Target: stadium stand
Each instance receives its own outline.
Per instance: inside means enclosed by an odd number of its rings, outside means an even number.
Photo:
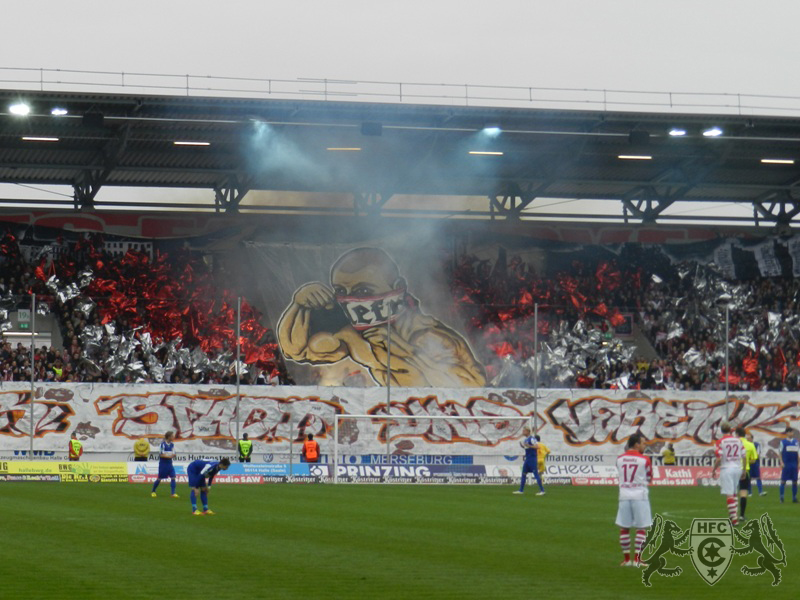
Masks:
[[[448,272],[451,291],[491,384],[501,386],[648,389],[715,390],[725,389],[723,314],[711,296],[723,285],[732,286],[740,301],[730,313],[730,388],[745,390],[796,391],[800,386],[800,344],[793,332],[800,283],[792,278],[756,278],[727,282],[716,272],[695,262],[671,262],[660,249],[628,244],[612,259],[591,250],[572,258],[566,268],[540,274],[519,256],[508,257],[502,249],[495,262],[465,254]],[[35,381],[94,382],[157,382],[203,384],[236,381],[232,355],[236,297],[223,270],[210,268],[199,254],[184,250],[162,252],[149,246],[138,249],[124,242],[105,243],[100,236],[87,236],[58,248],[21,246],[10,233],[0,243],[0,294],[6,311],[30,306],[30,293],[38,294],[40,308],[56,317],[63,343],[35,349]],[[243,302],[243,382],[254,384],[293,384],[278,351],[273,332],[262,325],[260,312]],[[30,346],[4,341],[0,350],[0,377],[5,381],[30,381]],[[618,327],[624,326],[628,314],[651,352],[617,337]],[[533,374],[535,306],[539,312],[538,333],[543,363],[536,383]],[[700,276],[718,285],[697,286]]]
[[[37,294],[37,311],[55,315],[62,339],[61,347],[42,347],[35,349],[35,381],[108,382],[229,383],[235,381],[235,349],[236,295],[227,284],[226,273],[210,269],[196,252],[184,251],[150,254],[127,247],[123,254],[117,246],[108,251],[100,236],[80,238],[67,252],[51,252],[51,247],[40,247],[35,260],[25,260],[38,252],[28,247],[22,249],[13,235],[7,233],[0,246],[0,258],[4,275],[0,280],[0,289],[4,311],[30,307],[30,293]],[[242,382],[251,384],[292,383],[280,358],[272,332],[260,324],[260,314],[244,301],[242,305]],[[0,352],[0,371],[5,381],[30,381],[30,347],[5,341]]]

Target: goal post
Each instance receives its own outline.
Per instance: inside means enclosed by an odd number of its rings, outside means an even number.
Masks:
[[[482,479],[509,479],[515,461],[518,469],[520,464],[522,429],[527,425],[532,427],[533,415],[453,415],[361,414],[335,414],[332,482],[404,482],[446,483],[459,478]]]

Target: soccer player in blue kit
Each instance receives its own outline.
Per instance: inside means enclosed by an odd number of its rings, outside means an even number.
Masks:
[[[784,502],[785,485],[787,481],[792,481],[792,502],[798,503],[797,493],[798,489],[798,451],[800,451],[800,445],[797,438],[797,430],[790,428],[787,432],[786,437],[782,439],[780,444],[781,454],[781,464],[782,468],[779,492],[780,496],[780,502]]]
[[[189,482],[189,486],[191,490],[190,497],[193,515],[214,515],[215,513],[208,508],[208,493],[214,477],[221,470],[227,470],[230,465],[230,461],[227,457],[219,461],[208,461],[200,459],[193,461],[187,468],[187,473]],[[203,508],[202,513],[197,507],[197,493],[199,492]]]
[[[152,497],[157,497],[156,491],[162,479],[170,478],[171,496],[174,498],[178,498],[176,491],[176,475],[173,462],[175,456],[174,447],[174,432],[168,431],[160,445],[159,466],[158,476],[153,486],[151,494]]]
[[[524,439],[519,443],[525,450],[525,457],[522,470],[522,475],[519,490],[512,492],[515,494],[523,494],[528,473],[533,473],[540,490],[536,495],[540,496],[545,494],[538,468],[537,457],[537,453],[538,445],[536,439],[532,436],[530,427],[526,426],[523,429]]]

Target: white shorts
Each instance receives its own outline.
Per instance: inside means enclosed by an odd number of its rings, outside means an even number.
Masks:
[[[652,526],[652,518],[649,500],[620,500],[616,520],[616,525],[622,528],[646,528]]]
[[[734,496],[737,494],[739,481],[742,474],[742,467],[727,467],[720,470],[719,482],[721,493],[727,496]]]

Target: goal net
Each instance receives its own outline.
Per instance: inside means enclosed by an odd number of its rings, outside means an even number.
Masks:
[[[357,415],[337,414],[334,423],[334,466],[332,476],[333,482],[373,483],[470,483],[478,481],[486,483],[507,483],[518,481],[521,465],[523,426],[532,424],[530,416],[423,416],[387,414]]]

